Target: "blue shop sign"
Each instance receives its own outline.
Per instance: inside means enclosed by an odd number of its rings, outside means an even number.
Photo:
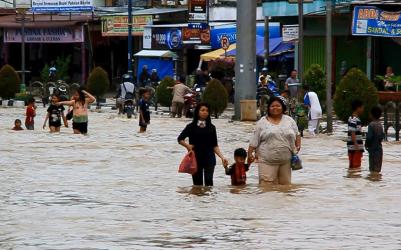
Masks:
[[[208,24],[206,23],[188,23],[188,28],[193,29],[206,29],[208,28]]]
[[[221,42],[220,42],[222,37],[227,37],[231,45],[232,44],[236,43],[237,31],[235,24],[232,24],[230,25],[215,26],[211,28],[211,45],[212,49],[217,49],[221,48]],[[269,37],[272,38],[276,38],[281,37],[280,27],[280,23],[272,22],[273,23],[269,23]],[[256,29],[256,35],[264,37],[264,23],[258,23]]]
[[[384,11],[376,7],[370,6],[358,6],[354,8],[352,27],[352,34],[356,36],[368,36],[391,37],[401,37],[401,12],[394,12]]]

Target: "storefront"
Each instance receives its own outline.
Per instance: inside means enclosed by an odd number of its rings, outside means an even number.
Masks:
[[[88,53],[86,48],[87,36],[87,28],[84,24],[92,20],[92,17],[77,15],[71,16],[30,14],[25,16],[26,20],[25,27],[25,53],[27,84],[31,81],[42,80],[41,74],[45,64],[49,64],[57,59],[57,57],[61,58],[71,56],[71,61],[69,71],[66,80],[69,82],[83,83],[88,71],[87,60]],[[2,54],[2,64],[8,63],[18,71],[21,69],[21,43],[22,39],[21,28],[21,22],[16,20],[16,15],[9,15],[0,17],[0,27],[3,28],[3,37],[0,43]]]

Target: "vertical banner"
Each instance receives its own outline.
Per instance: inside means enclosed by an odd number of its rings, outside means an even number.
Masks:
[[[188,9],[189,7],[189,21],[207,21],[208,7],[208,0],[189,0]]]

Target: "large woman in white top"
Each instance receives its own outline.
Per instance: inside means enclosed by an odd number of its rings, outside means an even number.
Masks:
[[[301,138],[295,121],[290,117],[284,114],[286,106],[280,98],[275,97],[270,99],[268,104],[267,115],[257,122],[255,131],[250,141],[248,152],[248,160],[251,164],[256,158],[258,163],[259,173],[259,180],[260,184],[274,184],[287,185],[291,184],[291,160],[292,154],[300,150]]]

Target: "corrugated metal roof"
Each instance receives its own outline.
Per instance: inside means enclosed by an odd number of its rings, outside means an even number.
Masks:
[[[167,50],[141,50],[141,51],[135,54],[134,56],[151,57],[155,57],[172,58],[176,58],[177,56],[174,52]]]

